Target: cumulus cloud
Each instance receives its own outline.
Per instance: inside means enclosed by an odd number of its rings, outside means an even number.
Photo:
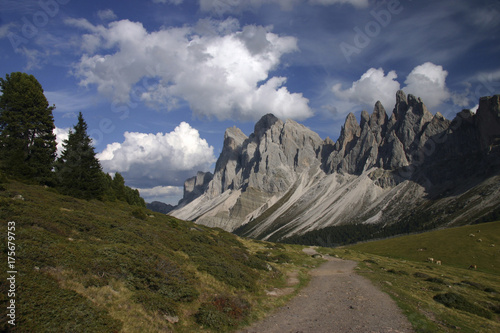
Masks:
[[[63,147],[63,141],[68,139],[70,128],[60,128],[56,127],[53,132],[56,136],[57,148],[57,156],[59,156],[61,155],[64,148]]]
[[[361,104],[365,106],[373,107],[377,101],[381,101],[382,105],[389,111],[394,105],[396,92],[400,89],[400,85],[398,81],[396,81],[397,75],[395,71],[390,71],[386,76],[382,68],[377,69],[371,68],[362,75],[360,79],[352,83],[351,87],[345,90],[341,89],[341,84],[337,84],[333,86],[332,90],[335,96],[343,100],[348,100],[354,103]]]
[[[75,66],[74,74],[79,77],[81,86],[96,85],[99,92],[110,97],[116,102],[128,102],[131,98],[161,109],[174,109],[179,99],[187,101],[195,114],[201,117],[224,119],[255,120],[267,113],[274,113],[285,118],[305,119],[313,115],[307,100],[301,93],[292,93],[284,86],[286,78],[269,76],[271,72],[279,66],[283,55],[298,50],[296,38],[274,34],[264,27],[251,25],[239,29],[233,18],[223,21],[210,21],[210,30],[206,27],[164,28],[158,31],[148,32],[141,23],[125,20],[113,22],[106,26],[94,26],[84,20],[72,20],[66,22],[89,31],[82,38],[82,47],[86,52]]]
[[[405,82],[406,86],[404,89],[406,93],[415,95],[421,97],[425,104],[430,108],[438,106],[451,97],[450,93],[446,85],[446,78],[448,73],[442,66],[436,65],[430,62],[427,62],[414,68],[407,77]]]
[[[456,105],[463,106],[465,102],[460,96],[451,94],[446,85],[446,79],[448,72],[441,66],[428,62],[414,68],[407,77],[405,81],[406,86],[402,88],[397,80],[397,75],[395,71],[390,71],[386,76],[382,68],[371,68],[364,73],[359,80],[353,82],[350,88],[343,90],[340,83],[334,85],[332,88],[334,95],[341,100],[351,102],[355,104],[371,107],[379,100],[387,110],[391,110],[395,103],[395,95],[398,90],[403,89],[406,93],[421,97],[423,101],[429,108],[433,108],[452,98]]]
[[[207,141],[199,136],[199,132],[183,121],[175,130],[169,133],[145,134],[147,133],[128,132],[124,133],[125,140],[121,143],[116,142],[109,145],[97,156],[106,172],[120,172],[131,186],[137,187],[168,186],[179,186],[183,184],[184,180],[199,171],[207,171],[215,161],[213,147],[208,145]]]
[[[99,10],[97,13],[98,17],[103,21],[114,20],[117,18],[116,14],[111,9],[107,9],[105,10]]]
[[[154,186],[156,187],[143,189],[144,188],[136,188],[140,193],[141,197],[145,199],[146,202],[158,201],[169,204],[176,205],[183,196],[183,187],[173,186]]]

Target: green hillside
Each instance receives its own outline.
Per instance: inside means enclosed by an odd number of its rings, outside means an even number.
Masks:
[[[354,245],[350,248],[358,251],[396,258],[406,259],[416,261],[424,261],[430,257],[440,261],[448,266],[467,269],[471,265],[476,265],[478,271],[486,272],[500,275],[500,222],[492,222],[474,225],[440,230],[419,234]]]
[[[266,290],[286,287],[287,273],[297,271],[302,282],[297,288],[307,279],[307,270],[321,262],[302,253],[301,247],[287,246],[244,240],[221,230],[208,228],[179,220],[119,201],[109,202],[95,200],[87,201],[61,195],[49,188],[11,181],[0,184],[0,217],[3,233],[1,245],[2,262],[7,263],[10,256],[15,258],[15,297],[9,296],[11,285],[1,282],[0,305],[4,310],[12,299],[16,300],[15,327],[8,323],[9,318],[3,315],[0,320],[0,331],[28,332],[182,332],[227,331],[259,318],[291,296],[267,297]],[[15,226],[11,239],[12,243],[7,243],[7,226]],[[16,254],[9,253],[13,242]]]
[[[417,332],[500,332],[500,221],[428,232],[420,234],[364,243],[336,249],[321,249],[326,253],[358,261],[357,272],[368,278],[376,285],[394,298]],[[428,258],[434,258],[434,263],[429,262]],[[437,260],[441,261],[441,265],[435,264]],[[469,269],[472,264],[477,267]]]

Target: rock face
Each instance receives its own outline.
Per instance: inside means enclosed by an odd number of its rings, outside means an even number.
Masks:
[[[198,197],[205,193],[210,182],[213,178],[212,173],[208,172],[198,172],[196,176],[188,179],[184,183],[184,190],[183,199],[179,203],[178,207],[184,206],[186,204],[192,201]]]
[[[500,95],[481,98],[477,115],[465,109],[450,122],[438,112],[434,115],[428,110],[420,98],[398,91],[396,103],[390,118],[380,102],[376,103],[371,115],[363,110],[359,124],[353,113],[348,115],[339,137],[335,143],[328,138],[323,140],[313,131],[291,120],[284,122],[269,113],[258,121],[252,134],[248,137],[235,127],[226,130],[223,150],[217,162],[213,176],[200,174],[186,181],[184,197],[171,215],[214,227],[219,227],[253,237],[274,240],[328,226],[346,223],[374,223],[389,224],[397,222],[408,210],[432,204],[439,211],[439,202],[435,198],[450,198],[456,193],[464,194],[499,174],[500,158]],[[500,186],[493,186],[487,197],[483,197],[478,207],[466,206],[468,214],[447,218],[436,216],[444,223],[458,224],[467,222],[460,216],[477,216],[486,214],[489,208],[498,206],[500,199]]]

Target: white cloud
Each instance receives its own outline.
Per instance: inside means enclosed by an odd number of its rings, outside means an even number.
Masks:
[[[453,95],[450,93],[446,85],[446,78],[448,74],[442,67],[429,62],[427,62],[414,68],[407,77],[405,81],[406,87],[400,88],[400,84],[397,80],[397,75],[395,71],[390,71],[386,76],[382,68],[377,69],[371,68],[364,73],[359,80],[353,82],[350,88],[343,90],[340,83],[334,85],[332,88],[334,95],[341,100],[346,101],[360,105],[371,107],[379,100],[387,110],[391,110],[395,103],[395,95],[398,90],[403,89],[406,93],[421,97],[426,106],[432,109],[453,97],[453,102],[459,106],[465,106],[466,100],[457,94]]]
[[[141,197],[145,199],[146,202],[158,201],[169,204],[176,205],[183,196],[183,187],[173,186],[156,186],[152,188],[136,188],[140,193]]]
[[[442,66],[436,65],[430,62],[427,62],[414,68],[408,76],[405,82],[406,86],[404,89],[406,93],[421,97],[425,104],[431,109],[441,104],[450,98],[451,94],[446,86],[446,79],[448,72],[444,70]]]
[[[97,13],[98,17],[103,21],[115,20],[117,17],[117,15],[111,9],[107,9],[105,10],[99,10]]]
[[[97,155],[103,167],[106,172],[120,172],[131,186],[140,187],[163,186],[170,185],[179,186],[189,177],[199,171],[207,171],[215,161],[213,147],[208,145],[207,141],[199,137],[199,132],[183,121],[173,132],[152,134],[129,132],[124,132],[125,142],[108,144],[104,151]]]
[[[400,89],[400,85],[398,81],[396,81],[397,75],[395,71],[390,71],[386,76],[382,68],[377,69],[371,68],[366,72],[364,73],[358,81],[353,82],[351,88],[344,90],[341,89],[341,84],[334,85],[332,89],[336,97],[369,107],[373,107],[377,101],[381,101],[382,105],[388,110],[392,109],[395,103],[395,98],[396,92]]]
[[[68,139],[70,128],[60,128],[56,127],[53,132],[56,136],[57,148],[57,156],[59,156],[61,155],[64,148],[63,147],[63,141]]]
[[[196,115],[209,118],[251,120],[259,119],[262,115],[272,112],[286,118],[304,119],[313,115],[307,100],[302,94],[289,92],[283,85],[286,80],[280,77],[270,77],[270,73],[279,66],[283,55],[298,50],[296,38],[277,35],[260,26],[246,26],[236,31],[237,26],[234,19],[223,21],[211,21],[212,26],[217,23],[221,28],[200,33],[200,27],[166,28],[153,32],[146,31],[142,24],[125,20],[110,23],[108,27],[98,26],[87,27],[88,22],[74,20],[69,22],[91,32],[83,36],[83,47],[88,53],[83,55],[75,68],[75,73],[81,80],[81,85],[96,85],[99,92],[112,98],[118,102],[126,102],[132,96],[159,108],[170,109],[177,105],[177,98],[186,100]]]

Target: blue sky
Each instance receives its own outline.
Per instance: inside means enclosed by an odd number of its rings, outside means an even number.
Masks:
[[[347,113],[352,112],[358,117],[363,108],[371,112],[376,101],[380,100],[390,115],[394,106],[396,90],[400,89],[420,97],[433,113],[440,112],[448,119],[464,108],[476,108],[480,96],[500,94],[500,2],[488,0],[399,1],[361,0],[125,0],[121,1],[33,0],[0,0],[0,76],[17,71],[33,74],[40,82],[50,103],[57,105],[54,113],[58,139],[63,138],[75,123],[77,112],[82,111],[105,172],[122,172],[128,185],[139,189],[147,201],[158,200],[175,204],[182,195],[182,182],[199,171],[213,171],[215,161],[221,150],[226,127],[236,126],[249,136],[256,121],[263,115],[270,112],[283,119],[291,118],[304,124],[325,138],[337,139]]]

